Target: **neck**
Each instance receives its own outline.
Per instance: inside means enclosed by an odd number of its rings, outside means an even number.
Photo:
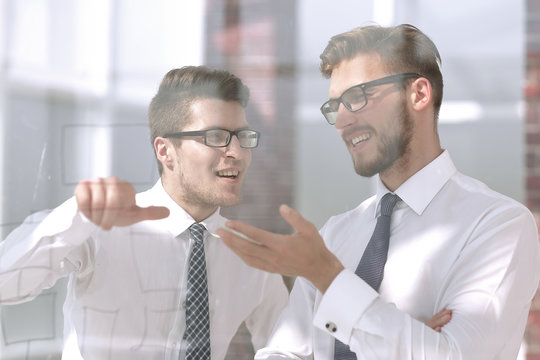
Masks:
[[[184,203],[180,202],[177,201],[178,205],[182,207],[196,222],[200,222],[206,219],[212,215],[218,208],[217,206],[211,207],[191,206],[187,205],[184,201]]]
[[[177,204],[193,218],[196,222],[200,222],[206,219],[214,213],[219,207],[215,205],[206,204],[199,202],[191,201],[182,195],[182,193],[177,191],[177,189],[173,186],[172,186],[162,177],[161,179],[162,185],[165,191],[175,202]]]
[[[439,156],[444,151],[439,145],[435,145],[429,149],[423,149],[426,151],[420,152],[419,151],[413,152],[409,151],[400,158],[390,167],[379,174],[381,180],[388,189],[393,192],[396,190],[407,180]]]

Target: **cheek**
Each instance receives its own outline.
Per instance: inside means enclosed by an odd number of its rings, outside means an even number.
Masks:
[[[252,154],[250,150],[248,150],[248,151],[245,158],[246,158],[246,168],[249,167],[250,164],[252,159]]]

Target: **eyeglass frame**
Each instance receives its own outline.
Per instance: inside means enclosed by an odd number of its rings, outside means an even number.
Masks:
[[[419,78],[425,76],[415,73],[398,73],[364,83],[352,86],[345,90],[341,95],[341,96],[335,99],[330,99],[323,103],[320,110],[324,117],[330,125],[335,125],[337,118],[333,122],[327,118],[323,109],[327,104],[337,102],[338,104],[337,110],[339,108],[339,104],[343,104],[346,109],[351,112],[356,112],[362,110],[368,103],[368,96],[366,93],[366,89],[376,86],[394,83],[396,82],[403,81],[410,78]],[[356,88],[360,88],[365,101],[364,105],[357,109],[353,111],[350,105],[342,101],[344,95],[351,90]]]
[[[164,138],[180,138],[192,136],[203,136],[204,141],[204,145],[213,148],[220,148],[229,146],[233,136],[236,136],[239,142],[241,148],[252,149],[258,147],[260,138],[260,132],[255,130],[249,129],[244,128],[236,130],[231,130],[217,127],[204,130],[192,131],[180,132],[168,133],[162,136]],[[228,139],[224,145],[212,145],[208,144],[207,139],[207,132],[216,130],[221,130],[225,131],[229,133]],[[237,135],[242,132],[250,132],[256,134],[257,141],[256,145],[252,147],[248,147],[242,146],[240,139]]]

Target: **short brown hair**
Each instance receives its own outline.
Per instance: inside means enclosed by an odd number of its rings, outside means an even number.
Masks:
[[[385,27],[374,25],[356,28],[352,30],[332,37],[320,57],[321,61],[320,70],[324,77],[329,78],[334,70],[342,61],[351,59],[360,54],[367,54],[371,53],[378,54],[386,70],[391,73],[418,73],[429,80],[434,91],[434,118],[438,119],[443,93],[443,80],[441,72],[441,59],[437,48],[430,38],[413,25],[404,24],[393,27]]]
[[[164,135],[168,133],[180,131],[191,122],[191,106],[195,100],[211,98],[238,102],[244,109],[248,104],[250,91],[237,76],[227,71],[214,69],[204,66],[187,66],[181,68],[170,70],[164,77],[155,96],[150,103],[148,113],[151,139],[152,145],[156,137]],[[161,176],[162,170],[162,165],[158,160],[158,169]]]

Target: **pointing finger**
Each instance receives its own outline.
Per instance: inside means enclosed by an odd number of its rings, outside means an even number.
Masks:
[[[313,224],[307,220],[297,211],[288,206],[283,204],[279,209],[281,215],[285,221],[295,229],[298,233],[317,231],[317,230]]]

